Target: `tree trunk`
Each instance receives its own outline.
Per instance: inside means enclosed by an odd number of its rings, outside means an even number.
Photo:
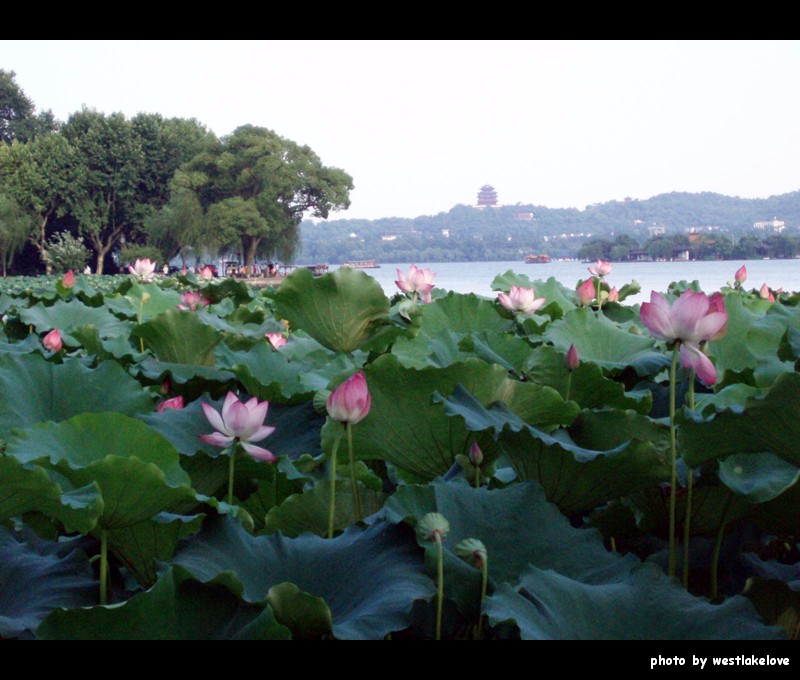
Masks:
[[[245,269],[248,275],[252,274],[253,270],[253,266],[258,246],[261,240],[260,238],[250,237],[248,241],[243,244],[245,247]]]

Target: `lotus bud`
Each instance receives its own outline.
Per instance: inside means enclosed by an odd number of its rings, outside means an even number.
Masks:
[[[442,540],[446,537],[450,530],[450,525],[446,518],[439,513],[426,513],[419,521],[416,528],[417,535],[420,541],[427,542],[431,542],[436,540],[436,534]]]
[[[76,278],[72,270],[70,270],[64,274],[61,281],[63,288],[68,289],[72,289],[76,284]]]
[[[564,362],[565,366],[569,371],[573,371],[579,367],[580,363],[579,356],[574,344],[572,344],[566,354]]]
[[[589,305],[595,297],[596,293],[595,285],[593,279],[589,278],[578,287],[577,292],[579,304],[583,306]]]
[[[765,282],[760,289],[759,294],[760,298],[772,302],[776,301],[775,300],[774,296]]]
[[[62,339],[58,329],[54,329],[44,337],[42,343],[45,348],[53,352],[59,352],[63,347]]]
[[[618,288],[614,287],[609,291],[608,296],[608,301],[611,302],[618,302],[619,300],[619,293]]]
[[[368,415],[371,405],[371,398],[364,373],[359,371],[335,389],[329,397],[326,404],[328,413],[333,420],[352,425],[358,423]]]
[[[480,467],[483,462],[484,456],[482,451],[477,443],[473,441],[470,447],[468,456],[471,464],[476,467]]]
[[[164,401],[159,404],[157,408],[157,413],[162,413],[167,410],[180,410],[184,409],[185,405],[184,396],[180,395],[173,398]]]
[[[479,569],[483,568],[487,560],[488,554],[486,547],[479,539],[469,538],[461,541],[455,548],[455,554],[471,565]]]
[[[747,272],[746,267],[747,266],[743,265],[736,271],[735,276],[735,280],[737,284],[742,285],[746,281],[747,277]]]

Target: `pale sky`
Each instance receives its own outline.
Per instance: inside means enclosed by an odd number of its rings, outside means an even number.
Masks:
[[[50,109],[62,120],[84,105],[106,113],[121,111],[130,117],[141,111],[197,119],[221,137],[243,124],[262,125],[291,140],[311,147],[325,164],[342,168],[354,177],[351,208],[331,218],[415,217],[449,210],[455,204],[474,204],[479,186],[492,183],[502,204],[529,203],[551,207],[578,207],[628,196],[642,199],[672,191],[709,191],[755,199],[800,189],[796,163],[800,153],[798,73],[800,69],[800,41],[64,41],[0,41],[0,68],[17,72],[17,82],[40,109]]]

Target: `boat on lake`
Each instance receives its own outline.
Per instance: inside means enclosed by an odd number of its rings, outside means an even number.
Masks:
[[[380,268],[380,265],[374,260],[349,260],[343,263],[341,266],[344,267],[356,269],[369,269]]]
[[[525,264],[545,264],[550,262],[550,257],[546,254],[530,254],[525,257]]]

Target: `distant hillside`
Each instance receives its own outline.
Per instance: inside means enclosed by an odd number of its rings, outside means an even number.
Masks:
[[[715,226],[729,238],[736,239],[752,231],[753,223],[778,218],[786,223],[785,235],[797,234],[800,230],[800,191],[761,199],[744,199],[707,192],[698,194],[674,192],[642,200],[611,201],[579,209],[556,209],[526,204],[483,209],[461,204],[437,215],[412,218],[385,218],[377,220],[330,220],[316,224],[306,220],[301,226],[302,243],[298,261],[339,263],[348,259],[375,259],[382,262],[429,261],[473,261],[514,260],[532,252],[546,253],[552,257],[574,257],[583,243],[591,237],[611,238],[624,234],[644,245],[652,235],[648,227],[662,226],[667,235],[681,233],[691,228]]]

